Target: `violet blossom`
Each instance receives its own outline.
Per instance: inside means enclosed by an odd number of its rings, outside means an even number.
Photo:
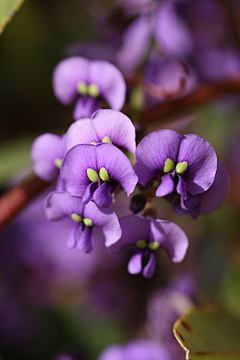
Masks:
[[[205,192],[200,194],[194,195],[188,194],[187,199],[183,200],[183,198],[176,193],[168,196],[165,198],[172,203],[172,207],[174,212],[180,215],[190,214],[193,219],[197,218],[199,214],[209,213],[213,211],[220,206],[224,199],[227,193],[229,185],[229,175],[226,167],[224,163],[218,160],[217,165],[217,171],[213,182],[210,188]]]
[[[101,209],[93,202],[89,202],[86,206],[82,203],[81,198],[73,196],[65,192],[51,192],[45,200],[45,212],[48,219],[53,222],[61,220],[66,217],[70,217],[74,221],[74,225],[71,230],[67,242],[69,248],[73,248],[77,245],[79,249],[86,253],[92,252],[94,245],[94,239],[100,238],[102,234],[105,239],[105,246],[108,247],[117,242],[121,235],[121,229],[116,215],[111,209]]]
[[[142,360],[171,360],[171,357],[168,353],[167,349],[155,342],[148,340],[135,340],[125,345],[113,345],[108,347],[102,352],[98,358],[98,360],[137,360],[135,359]]]
[[[63,185],[66,191],[73,195],[83,197],[82,200],[85,205],[92,199],[101,207],[109,207],[112,202],[112,195],[119,187],[120,184],[126,192],[128,196],[134,191],[137,181],[137,177],[128,158],[123,152],[113,145],[105,143],[103,143],[96,145],[77,145],[70,150],[65,157],[62,165],[60,174]]]
[[[115,252],[121,251],[127,249],[133,253],[128,263],[128,272],[131,274],[138,274],[142,272],[144,277],[148,278],[152,277],[155,271],[156,263],[156,250],[162,248],[166,250],[171,260],[176,263],[182,261],[186,253],[188,246],[188,240],[186,235],[180,227],[170,221],[160,220],[159,219],[155,220],[148,219],[140,216],[132,215],[119,219],[122,231],[122,235],[118,243],[110,248]]]
[[[131,121],[127,116],[120,112],[115,110],[107,109],[103,109],[95,112],[91,117],[91,119],[84,119],[78,120],[71,125],[68,130],[66,134],[66,151],[79,144],[96,144],[101,142],[108,143],[112,144],[120,148],[123,148],[128,150],[134,154],[136,149],[135,132],[135,128]]]
[[[194,134],[189,134],[182,136],[173,130],[164,129],[152,133],[148,135],[141,141],[136,150],[136,156],[135,171],[138,176],[140,184],[145,186],[149,180],[156,178],[161,182],[156,191],[156,196],[160,198],[175,192],[181,196],[183,200],[187,200],[190,194],[192,196],[203,193],[208,190],[214,181],[217,169],[217,157],[215,152],[211,145],[204,139]]]
[[[34,141],[31,148],[31,159],[33,164],[33,168],[36,175],[43,180],[48,181],[54,180],[59,174],[59,172],[65,152],[65,135],[59,136],[51,133],[47,133],[37,137]]]
[[[54,94],[61,103],[65,105],[69,105],[75,101],[75,105],[73,117],[76,120],[82,117],[89,117],[98,108],[99,100],[104,99],[108,103],[110,107],[116,110],[120,110],[124,104],[125,101],[126,85],[123,77],[119,70],[112,64],[106,61],[100,60],[89,60],[79,56],[75,56],[62,60],[56,67],[53,74],[53,86]]]

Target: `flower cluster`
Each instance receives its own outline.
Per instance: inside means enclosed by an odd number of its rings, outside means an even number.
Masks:
[[[174,211],[182,214],[189,213],[194,219],[209,206],[209,199],[214,198],[214,194],[221,188],[221,196],[215,202],[211,200],[211,210],[218,206],[226,192],[228,180],[226,171],[222,163],[218,162],[215,151],[207,141],[196,135],[190,134],[183,136],[172,130],[158,130],[144,137],[136,148],[135,128],[130,119],[118,110],[123,106],[126,87],[121,74],[113,65],[106,62],[88,60],[78,57],[74,57],[62,61],[55,69],[53,77],[53,85],[55,94],[62,103],[68,104],[78,97],[74,115],[75,120],[63,136],[48,134],[40,136],[34,141],[31,154],[35,173],[44,180],[52,180],[57,177],[56,190],[48,195],[45,201],[45,210],[47,218],[51,221],[59,221],[66,217],[72,219],[73,225],[67,240],[68,248],[77,247],[87,254],[93,250],[95,241],[104,238],[106,248],[111,246],[112,252],[129,251],[128,273],[132,274],[142,273],[147,279],[154,275],[156,264],[156,251],[160,248],[164,248],[173,262],[182,262],[188,247],[188,238],[179,226],[169,221],[146,217],[148,213],[136,215],[140,211],[134,211],[135,215],[125,216],[119,219],[111,207],[118,193],[123,190],[130,196],[134,191],[137,183],[144,187],[152,186],[154,180],[158,181],[156,196],[165,198],[172,203]],[[105,98],[114,109],[99,109],[89,116],[87,103],[91,102],[91,112],[101,98]],[[136,160],[134,168],[130,160],[135,155]],[[82,117],[83,113],[89,117]]]

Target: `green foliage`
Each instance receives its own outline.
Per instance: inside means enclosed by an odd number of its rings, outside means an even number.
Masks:
[[[240,320],[231,315],[224,310],[212,305],[208,305],[208,306],[196,308],[192,310],[178,320],[175,324],[173,329],[175,337],[186,352],[186,359],[197,360],[223,360],[240,360]]]
[[[24,1],[25,0],[1,0],[0,3],[0,34],[2,33],[4,29],[8,22],[10,22],[12,18],[20,7]]]

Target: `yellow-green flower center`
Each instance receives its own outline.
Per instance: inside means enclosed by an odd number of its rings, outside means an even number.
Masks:
[[[98,174],[94,169],[88,168],[87,171],[87,175],[90,181],[93,182],[98,182],[99,177]]]
[[[95,98],[99,96],[100,92],[99,88],[97,84],[93,83],[89,85],[86,83],[82,81],[79,81],[77,84],[77,90],[79,94],[83,96],[88,95],[93,98]]]
[[[93,97],[94,98],[98,97],[100,93],[99,87],[96,84],[92,83],[94,84],[90,84],[88,87],[88,92],[89,96]]]
[[[175,169],[177,174],[179,175],[183,175],[187,169],[188,165],[187,161],[183,161],[181,162],[176,165],[176,169]]]
[[[109,176],[107,170],[103,167],[102,167],[99,172],[99,175],[101,179],[105,182],[108,182],[109,180]]]
[[[82,217],[76,213],[72,213],[71,216],[71,218],[75,221],[80,223],[81,221],[82,223]]]
[[[87,95],[88,91],[88,85],[84,82],[81,81],[77,83],[77,91],[80,93],[78,94],[85,96],[83,95]]]
[[[107,143],[112,144],[112,143],[109,137],[107,136],[105,136],[102,140],[103,143]]]
[[[54,161],[55,166],[59,169],[61,168],[62,162],[63,160],[60,158],[56,158]]]
[[[164,171],[165,173],[169,173],[173,171],[175,167],[175,165],[173,161],[174,160],[172,160],[169,158],[167,158],[164,164]]]
[[[88,218],[84,218],[83,221],[84,225],[88,227],[92,227],[93,225],[92,220]]]
[[[146,240],[142,239],[138,239],[140,240],[137,240],[136,245],[138,248],[143,249],[147,247],[147,244]]]
[[[159,242],[155,241],[152,242],[151,241],[148,245],[148,248],[153,251],[157,250],[158,249],[160,245]]]

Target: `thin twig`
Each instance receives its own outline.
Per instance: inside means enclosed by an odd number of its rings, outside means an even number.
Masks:
[[[10,190],[5,193],[0,199],[0,229],[10,221],[15,215],[37,195],[45,189],[49,184],[49,183],[43,181],[36,177],[31,176],[27,179],[14,187]]]

